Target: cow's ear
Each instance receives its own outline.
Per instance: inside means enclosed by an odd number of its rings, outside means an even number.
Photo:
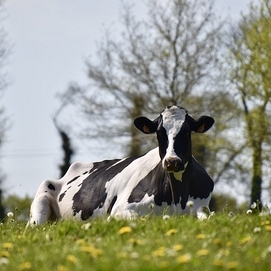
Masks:
[[[190,118],[190,122],[191,130],[198,133],[203,133],[210,129],[213,125],[214,123],[214,119],[212,117],[208,116],[201,116],[198,120],[194,120],[193,118],[189,116]]]
[[[157,130],[157,123],[156,121],[152,121],[145,117],[139,117],[134,120],[134,124],[138,130],[139,129],[142,132],[146,134],[148,134],[155,133]]]

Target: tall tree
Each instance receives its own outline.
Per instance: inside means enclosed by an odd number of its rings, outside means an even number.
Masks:
[[[68,101],[64,99],[61,105],[56,112],[53,118],[53,122],[57,130],[61,140],[61,145],[63,153],[63,158],[62,162],[59,166],[60,174],[60,178],[63,177],[69,168],[71,164],[72,158],[75,153],[74,149],[71,143],[71,140],[69,131],[65,131],[65,130],[69,130],[69,128],[64,129],[64,128],[60,126],[57,119],[64,106],[65,106]]]
[[[8,47],[6,39],[7,35],[3,27],[2,23],[4,19],[3,15],[4,13],[4,1],[0,0],[0,100],[1,100],[4,90],[6,87],[8,82],[7,81],[6,72],[5,74],[4,68],[6,64],[8,53],[9,55],[10,48]],[[0,150],[5,140],[6,133],[9,126],[8,119],[5,113],[4,105],[0,105]],[[4,209],[2,205],[1,206],[2,200],[3,190],[1,190],[1,187],[5,178],[5,174],[3,172],[1,168],[0,169],[0,220],[3,216]]]
[[[220,179],[224,172],[232,166],[235,156],[241,151],[228,139],[227,129],[231,126],[234,116],[238,116],[238,107],[233,96],[226,91],[223,68],[223,64],[220,60],[221,44],[220,35],[224,24],[215,14],[213,1],[205,0],[182,0],[156,1],[148,1],[148,15],[146,19],[140,19],[133,15],[131,6],[125,5],[123,9],[122,22],[124,29],[119,39],[114,36],[111,31],[107,31],[98,47],[97,54],[97,59],[88,59],[86,63],[90,82],[89,87],[76,87],[72,85],[64,95],[69,96],[71,101],[79,108],[90,121],[86,132],[92,137],[101,137],[105,135],[107,139],[118,138],[131,148],[126,152],[130,155],[139,155],[152,145],[155,139],[143,137],[131,128],[134,117],[142,114],[153,115],[168,105],[177,104],[189,109],[189,113],[196,117],[204,113],[212,115],[216,118],[216,128],[208,135],[204,135],[205,140],[195,139],[195,150],[199,154],[201,163],[210,168],[216,180]],[[225,104],[228,108],[225,115]]]
[[[268,146],[270,152],[271,134],[271,80],[271,56],[270,52],[271,48],[271,0],[260,0],[259,5],[251,4],[249,13],[243,16],[239,23],[237,28],[232,28],[232,38],[229,44],[230,48],[231,79],[237,90],[243,110],[247,143],[252,152],[252,170],[251,193],[251,202],[261,201],[263,177],[263,163],[266,158],[270,158],[270,154],[266,155],[265,151]]]

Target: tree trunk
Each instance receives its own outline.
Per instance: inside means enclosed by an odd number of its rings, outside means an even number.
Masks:
[[[142,143],[140,139],[140,135],[136,129],[134,127],[133,123],[132,123],[130,128],[131,138],[130,148],[128,152],[128,155],[131,156],[137,156],[143,153],[141,151],[142,149]],[[142,115],[142,111],[144,104],[144,98],[138,95],[135,95],[133,98],[133,106],[130,112],[130,119],[134,120],[135,118],[140,116]]]
[[[3,205],[2,204],[2,191],[0,188],[0,221],[2,221],[2,220],[5,216],[5,209]]]
[[[259,201],[261,204],[261,200],[262,180],[262,142],[260,141],[254,141],[253,148],[253,174],[252,178],[251,197],[251,203]]]

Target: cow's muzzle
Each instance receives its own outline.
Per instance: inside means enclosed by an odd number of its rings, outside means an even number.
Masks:
[[[164,159],[163,166],[164,170],[168,171],[169,172],[175,172],[184,171],[184,165],[181,159],[177,157],[169,157]]]

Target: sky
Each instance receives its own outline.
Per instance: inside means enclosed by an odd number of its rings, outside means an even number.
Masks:
[[[11,126],[7,132],[6,139],[0,155],[1,168],[6,175],[3,185],[4,195],[15,194],[22,197],[26,195],[33,197],[40,183],[46,179],[57,179],[59,174],[58,165],[61,161],[62,156],[60,139],[53,124],[52,118],[60,104],[57,94],[65,91],[70,82],[77,82],[81,85],[87,83],[86,67],[84,63],[85,59],[96,52],[96,44],[103,36],[103,29],[113,25],[113,30],[118,30],[121,7],[121,0],[27,0],[5,0],[4,5],[4,26],[8,36],[8,43],[11,47],[11,52],[8,59],[8,63],[5,68],[10,82],[0,103],[6,107],[6,115],[9,119]],[[74,143],[77,148],[77,153],[73,161],[87,162],[102,160],[108,158],[120,158],[120,155],[113,152],[100,152],[95,148],[95,144],[89,148],[78,139]],[[225,16],[229,15],[233,20],[237,20],[241,11],[246,11],[250,0],[215,0],[218,14]],[[135,14],[141,17],[145,9],[142,1],[123,0],[126,2],[135,2]]]

